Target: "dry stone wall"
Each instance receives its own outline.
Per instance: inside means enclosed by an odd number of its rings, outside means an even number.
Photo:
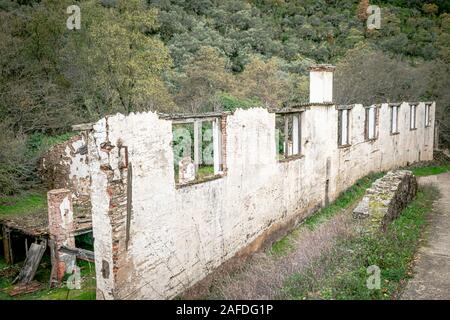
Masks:
[[[371,187],[367,190],[365,195],[353,212],[355,218],[369,219],[368,230],[375,231],[378,229],[386,230],[390,222],[397,218],[406,207],[414,198],[417,192],[417,182],[415,177],[411,171],[403,170],[389,171],[385,176],[375,181]]]

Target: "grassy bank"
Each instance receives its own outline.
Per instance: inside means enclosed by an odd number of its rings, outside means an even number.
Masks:
[[[443,165],[439,166],[429,166],[414,168],[410,169],[416,177],[422,176],[426,176],[439,174],[444,173],[450,171],[450,165]]]
[[[336,214],[343,212],[358,201],[364,194],[367,188],[369,188],[373,182],[384,175],[384,173],[375,173],[377,174],[372,174],[360,179],[352,186],[342,193],[336,200],[326,207],[323,208],[305,220],[299,227],[289,234],[274,243],[270,251],[275,255],[281,256],[294,248],[294,239],[303,228],[307,228],[313,230],[322,223],[328,220]]]
[[[331,252],[315,261],[312,266],[300,274],[294,274],[286,281],[282,291],[287,298],[296,299],[395,299],[404,283],[411,275],[411,263],[419,243],[420,236],[427,216],[431,211],[433,201],[438,197],[438,191],[432,187],[424,187],[419,190],[416,198],[404,211],[401,216],[390,225],[386,233],[371,235],[364,234],[357,236],[340,240]],[[377,265],[381,271],[381,288],[372,290],[367,288],[366,283],[368,277],[367,268],[372,265]]]
[[[47,200],[46,196],[44,192],[36,191],[32,191],[30,192],[25,192],[19,195],[13,196],[5,196],[0,198],[0,218],[3,217],[21,214],[26,214],[47,211]]]

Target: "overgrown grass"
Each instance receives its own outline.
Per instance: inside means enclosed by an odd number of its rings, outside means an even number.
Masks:
[[[397,297],[402,285],[411,275],[411,264],[419,242],[420,236],[428,214],[431,210],[433,201],[438,197],[438,191],[434,187],[429,186],[420,188],[415,200],[403,211],[402,215],[389,226],[386,233],[364,234],[339,241],[332,252],[320,258],[309,268],[300,274],[293,275],[285,284],[282,291],[287,298],[298,299],[389,299]],[[368,277],[367,268],[372,265],[377,265],[381,271],[381,289],[369,290],[366,284]]]
[[[327,220],[335,214],[344,210],[348,208],[363,196],[365,192],[372,184],[376,180],[382,177],[385,173],[377,173],[375,174],[371,174],[359,180],[353,185],[345,191],[332,203],[328,206],[322,209],[316,214],[313,215],[305,220],[304,225],[310,229],[313,230],[322,222]]]
[[[18,214],[39,212],[43,210],[46,211],[47,199],[45,194],[35,191],[33,192],[25,192],[20,195],[12,196],[6,196],[0,198],[0,217],[3,216],[17,215]]]
[[[450,165],[444,165],[440,166],[431,166],[414,168],[410,169],[412,171],[415,176],[426,176],[439,174],[444,173],[448,171],[450,171]]]
[[[202,179],[206,177],[213,176],[214,174],[214,166],[210,165],[203,165],[199,167],[197,174],[197,179]]]
[[[316,213],[306,219],[301,225],[301,226],[286,236],[275,242],[272,246],[270,250],[274,255],[282,255],[294,248],[293,239],[303,227],[307,227],[308,229],[313,230],[320,224],[326,221],[338,213],[348,208],[359,200],[364,194],[367,188],[369,188],[373,182],[384,175],[384,173],[375,173],[360,179],[352,186],[342,193],[336,200],[326,207],[322,208]]]
[[[291,251],[295,246],[292,240],[292,239],[294,235],[292,233],[285,236],[273,244],[270,250],[270,253],[274,254],[276,256],[280,256],[285,254]]]
[[[68,289],[63,283],[60,287],[49,289],[48,287],[33,293],[20,295],[12,297],[7,293],[12,287],[13,277],[0,277],[0,300],[91,300],[95,299],[96,295],[95,266],[93,263],[78,260],[76,264],[80,267],[81,275],[81,289],[77,290]],[[36,280],[44,284],[44,286],[48,285],[50,274],[50,262],[45,257],[35,276],[35,280]],[[0,271],[3,269],[8,267],[0,257]]]

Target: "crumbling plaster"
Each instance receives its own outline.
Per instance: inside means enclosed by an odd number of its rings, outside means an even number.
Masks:
[[[432,160],[434,125],[424,128],[424,104],[420,103],[417,109],[417,130],[409,130],[409,104],[403,103],[399,112],[399,135],[390,135],[390,112],[388,104],[382,104],[379,112],[378,139],[365,142],[364,129],[365,112],[362,105],[354,105],[350,114],[350,146],[343,148],[337,146],[337,111],[335,106],[313,105],[302,116],[302,158],[280,162],[276,159],[275,138],[275,114],[261,108],[238,110],[226,117],[226,172],[222,178],[182,187],[175,186],[172,147],[172,121],[160,119],[155,112],[125,115],[119,114],[102,119],[95,124],[89,136],[89,161],[91,176],[91,194],[97,281],[97,299],[159,299],[172,298],[195,284],[223,263],[251,244],[262,234],[278,223],[294,219],[298,221],[304,219],[311,209],[325,204],[326,196],[331,201],[358,179],[372,171],[383,171],[418,161]],[[132,203],[127,203],[127,173],[132,164]],[[121,146],[126,146],[128,151],[128,168],[120,167]],[[126,243],[127,208],[132,204],[128,247]],[[431,109],[431,119],[434,124],[434,102]],[[326,191],[327,179],[330,185]]]
[[[90,195],[90,175],[87,151],[85,147],[87,142],[83,135],[79,134],[74,136],[67,141],[53,146],[49,151],[45,153],[41,160],[40,167],[40,174],[44,184],[50,189],[69,188],[72,192],[73,200],[75,204],[88,204]]]

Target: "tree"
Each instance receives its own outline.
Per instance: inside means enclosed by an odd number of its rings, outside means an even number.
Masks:
[[[357,10],[357,16],[359,20],[365,22],[367,19],[369,15],[368,16],[367,10],[370,4],[369,5],[369,0],[361,0],[358,5]]]
[[[55,1],[43,0],[40,4],[34,7],[21,7],[12,11],[0,12],[0,41],[0,50],[2,54],[0,58],[0,121],[8,123],[11,129],[16,132],[27,133],[37,131],[54,133],[66,129],[76,117],[76,111],[71,102],[70,86],[61,71],[61,50],[64,45],[63,36],[66,31],[64,14],[66,1]]]
[[[289,89],[289,75],[280,69],[279,60],[272,58],[266,61],[256,55],[250,56],[250,62],[245,67],[244,71],[238,78],[239,84],[236,90],[238,96],[249,99],[257,98],[261,101],[268,107],[274,108],[281,107],[282,103],[289,99],[288,95]]]
[[[65,51],[67,59],[66,64],[68,68],[67,73],[74,86],[89,118],[96,118],[105,114],[118,111],[125,113],[146,110],[157,110],[166,111],[173,110],[175,106],[168,91],[163,79],[163,73],[171,67],[171,61],[168,51],[162,42],[155,37],[145,34],[157,26],[155,9],[149,9],[143,0],[118,0],[115,8],[105,8],[94,1],[84,2],[82,8],[84,25],[81,32],[69,35],[69,44]],[[74,60],[77,70],[72,69]]]
[[[427,4],[423,4],[422,9],[426,14],[433,15],[437,14],[439,10],[439,8],[436,4],[430,3],[425,3]]]
[[[196,55],[186,64],[182,74],[176,76],[175,82],[178,89],[176,96],[176,100],[183,110],[195,113],[205,111],[210,111],[219,109],[220,105],[216,102],[217,93],[229,90],[232,86],[233,77],[228,71],[228,60],[221,55],[214,47],[205,46],[200,48]]]
[[[369,105],[374,103],[408,101],[419,101],[426,97],[428,84],[430,83],[430,73],[426,65],[413,65],[405,61],[400,61],[392,58],[380,51],[374,50],[365,45],[361,45],[350,51],[347,54],[337,65],[335,77],[335,92],[336,102],[342,104],[361,103]]]

